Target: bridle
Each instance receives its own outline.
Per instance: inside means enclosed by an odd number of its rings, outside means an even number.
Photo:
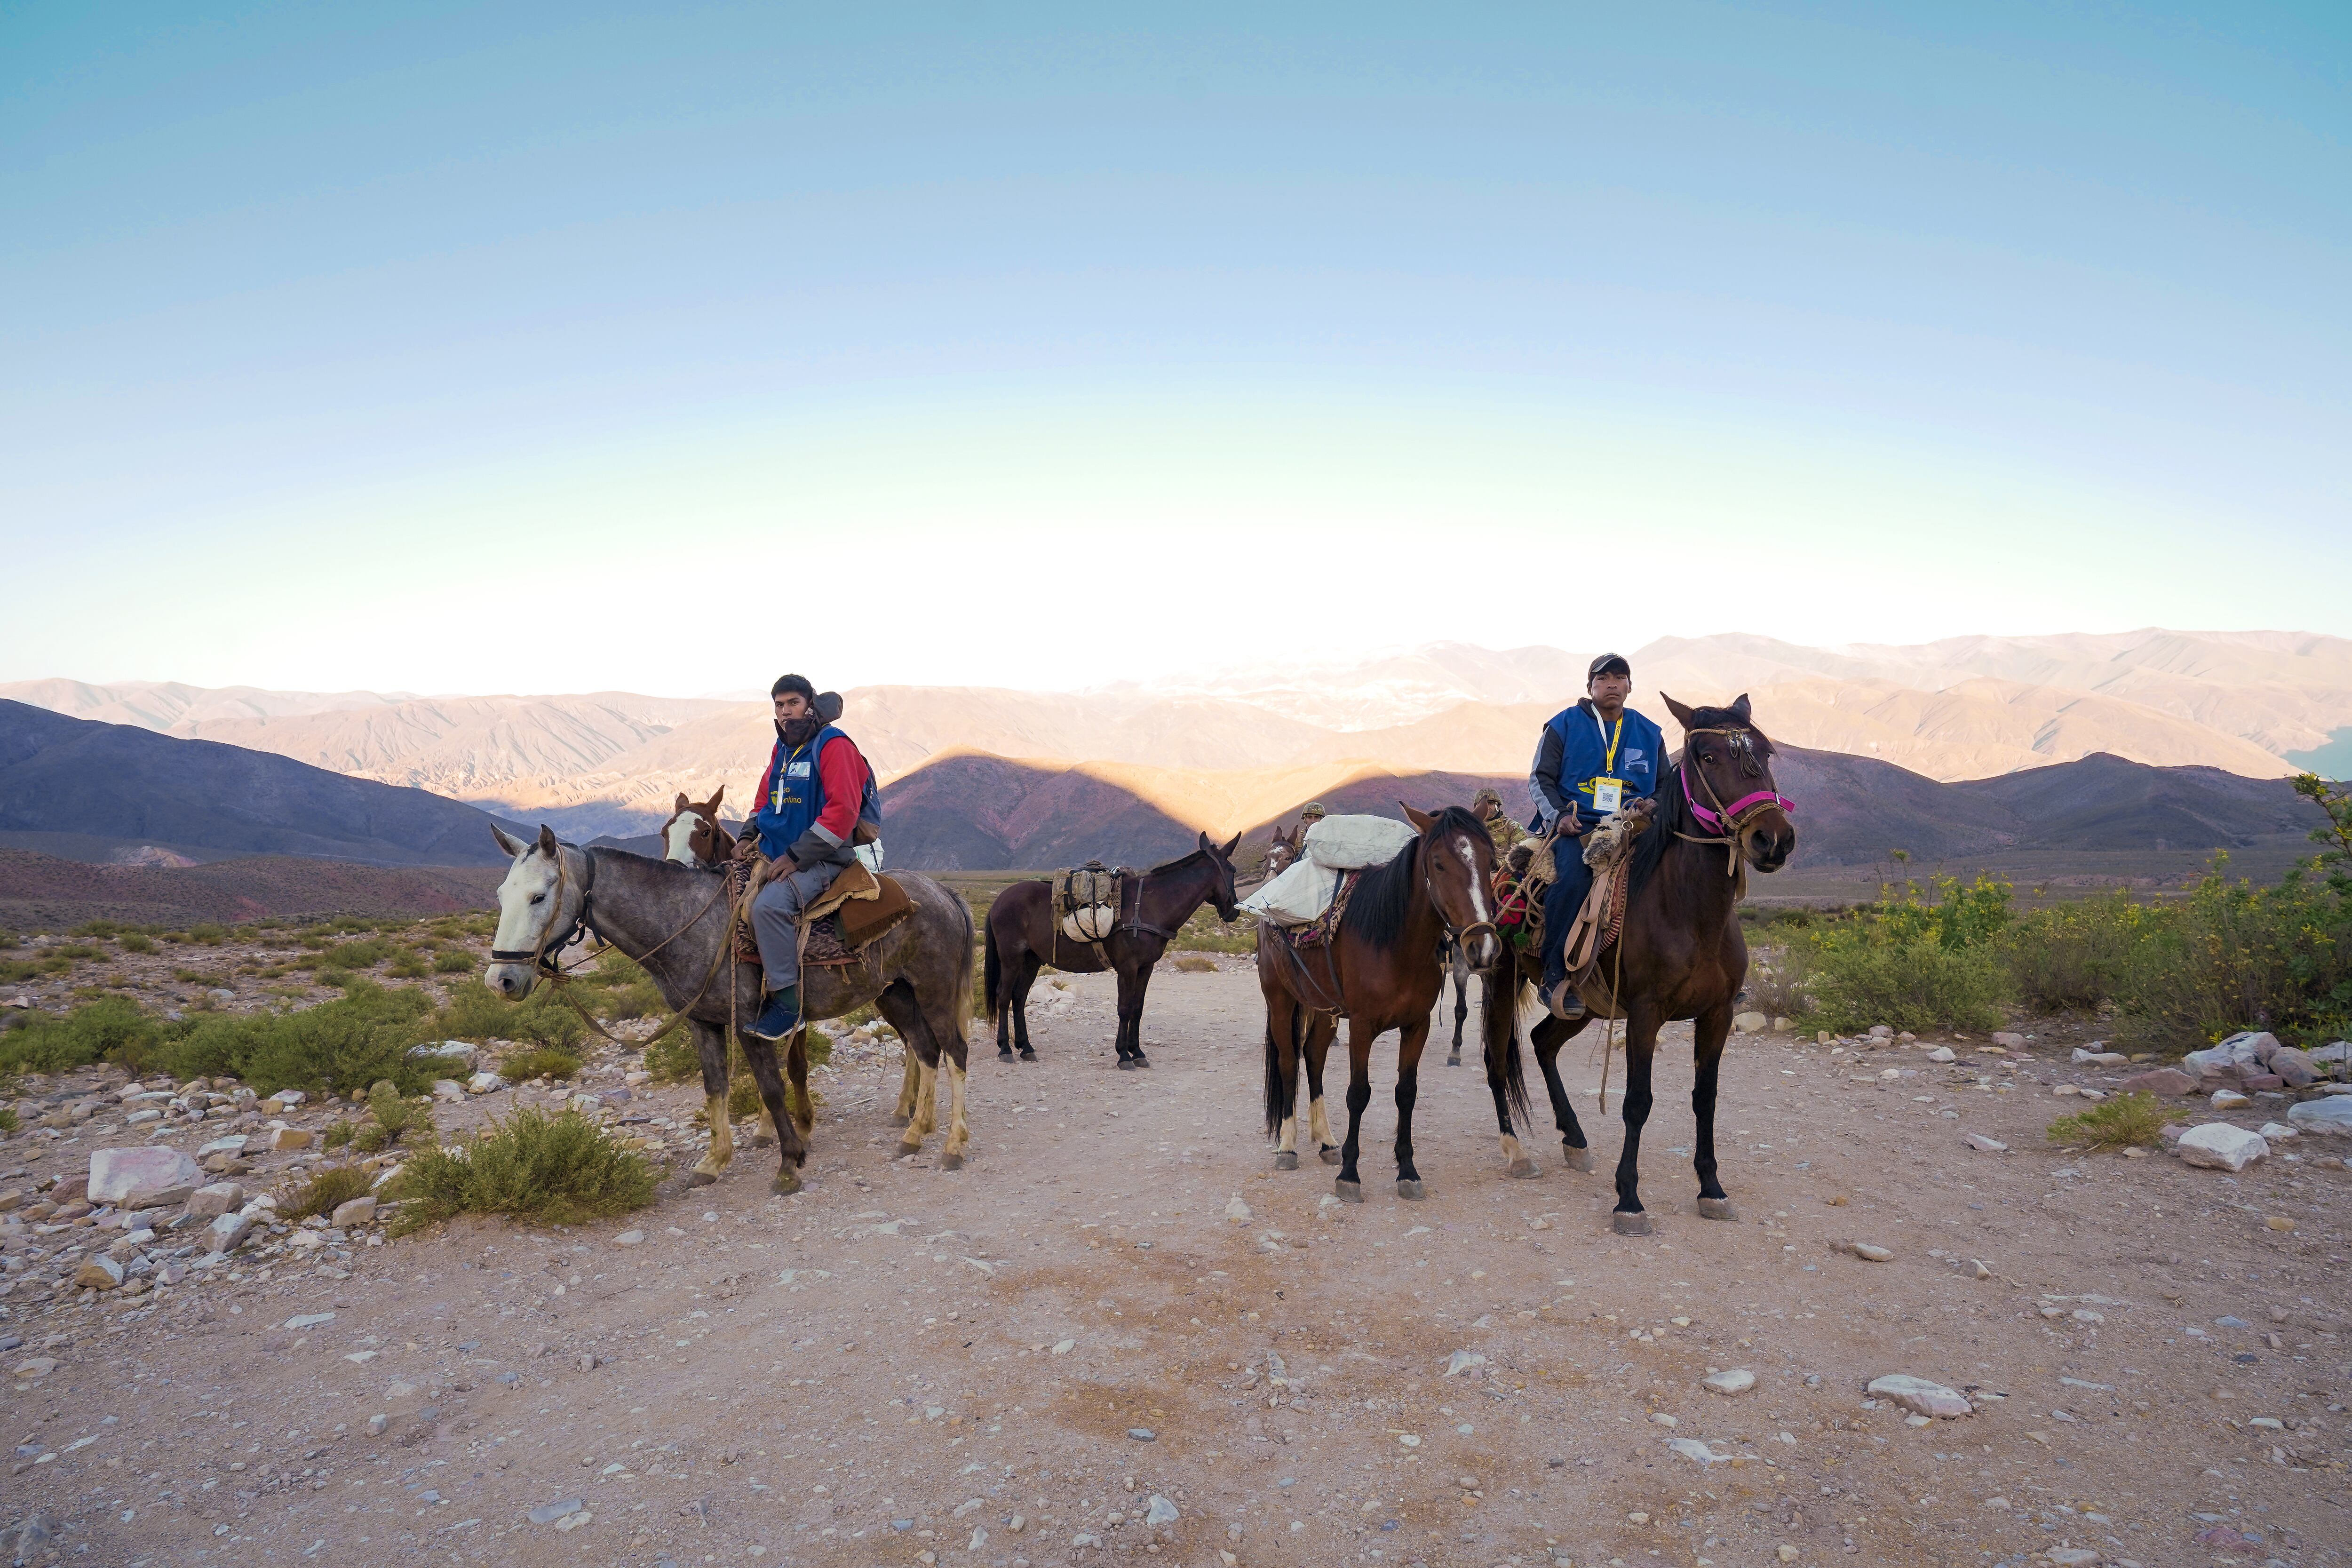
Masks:
[[[1746,864],[1749,841],[1761,816],[1770,810],[1794,811],[1794,803],[1773,789],[1753,791],[1727,805],[1713,786],[1689,742],[1699,735],[1724,736],[1737,755],[1742,777],[1761,777],[1763,766],[1756,750],[1757,732],[1749,726],[1687,729],[1684,762],[1678,769],[1686,806],[1706,835],[1692,835],[1675,829],[1676,837],[1689,842],[1723,845],[1729,850],[1727,874],[1738,879]],[[1692,793],[1691,779],[1695,773],[1708,803],[1703,805]]]
[[[552,855],[557,878],[550,896],[554,905],[532,951],[490,949],[490,962],[501,963],[529,963],[544,974],[561,978],[564,973],[554,959],[549,956],[551,947],[557,955],[585,933],[604,940],[593,922],[591,909],[595,870],[594,858],[583,852],[586,874],[582,886],[580,908],[559,941],[553,940],[562,912],[568,875],[562,844],[559,844]]]
[[[532,951],[490,949],[489,957],[493,963],[530,963],[598,1036],[620,1044],[567,990],[572,975],[558,962],[561,952],[586,934],[611,945],[594,921],[592,909],[596,861],[592,852],[582,851],[586,873],[582,883],[580,907],[559,940],[554,940],[569,875],[561,842],[552,855],[557,875],[551,894],[554,905]],[[732,920],[728,931],[723,932],[701,983],[688,1003],[676,1010],[654,1034],[637,1045],[647,1046],[667,1035],[701,1001],[725,961],[732,943]],[[695,926],[730,889],[729,878],[721,870],[711,898],[676,931],[635,960],[641,967],[672,942]]]
[[[1475,921],[1464,927],[1456,928],[1435,894],[1430,870],[1431,856],[1423,856],[1421,870],[1424,893],[1432,909],[1436,911],[1446,931],[1448,940],[1461,946],[1466,958],[1466,943],[1472,937],[1482,931],[1494,938],[1500,947],[1504,943],[1499,930],[1492,920]],[[1478,880],[1474,864],[1468,869],[1474,884]]]

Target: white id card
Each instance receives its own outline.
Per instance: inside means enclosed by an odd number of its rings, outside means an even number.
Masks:
[[[1596,810],[1604,816],[1618,811],[1622,804],[1623,790],[1623,781],[1613,778],[1594,778],[1593,782],[1593,798]]]

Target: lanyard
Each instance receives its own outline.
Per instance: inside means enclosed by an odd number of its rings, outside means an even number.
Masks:
[[[1613,737],[1601,720],[1596,709],[1593,713],[1596,728],[1604,742],[1605,753],[1603,776],[1613,776],[1614,758],[1622,737],[1623,716],[1622,710],[1617,720]]]
[[[782,741],[778,742],[779,753],[771,793],[770,810],[781,810],[781,799],[787,770],[793,761],[797,759],[812,742],[792,752],[788,756],[782,754]]]

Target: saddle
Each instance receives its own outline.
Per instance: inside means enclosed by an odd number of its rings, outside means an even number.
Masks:
[[[1648,827],[1654,804],[1643,797],[1605,818],[1585,837],[1581,855],[1594,874],[1593,885],[1570,928],[1565,952],[1567,972],[1575,981],[1584,979],[1598,964],[1601,956],[1622,934],[1630,882],[1627,868],[1643,831]]]
[[[803,914],[802,962],[803,965],[839,966],[860,962],[866,948],[914,914],[913,902],[893,878],[875,874],[861,862],[852,862]],[[732,900],[739,912],[748,909],[744,897],[755,868],[752,862],[730,859],[726,866]],[[757,964],[761,961],[749,921],[739,914],[733,931],[736,962]]]
[[[1049,910],[1058,928],[1073,942],[1093,944],[1108,938],[1118,923],[1121,880],[1129,873],[1122,868],[1108,868],[1098,860],[1090,860],[1084,867],[1058,871],[1053,877]]]
[[[1335,939],[1342,922],[1353,890],[1363,873],[1352,870],[1339,873],[1332,901],[1315,920],[1305,923],[1274,928],[1293,949],[1328,948]]]

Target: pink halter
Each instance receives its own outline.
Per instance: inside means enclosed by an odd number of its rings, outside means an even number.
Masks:
[[[1739,831],[1742,817],[1758,808],[1777,807],[1784,812],[1794,811],[1794,803],[1772,790],[1755,791],[1717,810],[1700,804],[1691,790],[1690,776],[1696,763],[1687,757],[1679,770],[1685,799],[1695,819],[1710,833],[1727,838]],[[1723,733],[1727,731],[1691,731]]]

